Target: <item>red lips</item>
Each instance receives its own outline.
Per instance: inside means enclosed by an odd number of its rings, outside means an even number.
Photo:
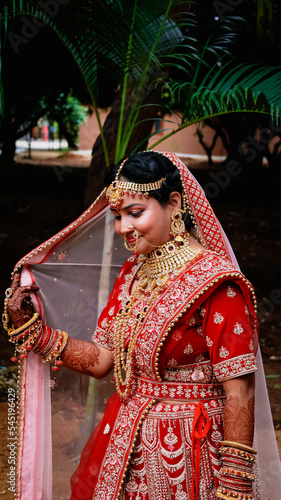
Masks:
[[[128,244],[132,244],[136,242],[136,238],[133,236],[128,236],[127,235],[126,240]]]

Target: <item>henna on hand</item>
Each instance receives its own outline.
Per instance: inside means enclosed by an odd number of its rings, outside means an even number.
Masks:
[[[30,293],[38,292],[39,288],[35,285],[25,286],[24,287],[20,286],[20,271],[14,274],[13,280],[11,286],[12,292],[13,292],[7,303],[8,313],[13,324],[15,328],[18,328],[27,322],[32,316],[34,311],[32,303],[30,297]]]
[[[100,350],[97,345],[97,344],[84,341],[69,337],[67,344],[64,350],[61,357],[63,362],[65,366],[75,371],[88,375],[93,376],[94,374],[92,370],[95,366],[100,364],[99,358]]]
[[[224,439],[227,441],[234,441],[248,446],[252,446],[254,431],[254,397],[249,398],[247,402],[242,403],[238,395],[231,394],[227,396],[224,411]]]

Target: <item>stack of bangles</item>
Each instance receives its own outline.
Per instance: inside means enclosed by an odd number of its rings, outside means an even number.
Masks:
[[[67,343],[68,335],[66,332],[60,330],[56,330],[42,324],[42,321],[39,317],[38,313],[35,313],[30,320],[20,327],[16,329],[8,329],[9,341],[15,344],[15,356],[11,358],[12,361],[17,362],[17,353],[19,353],[18,359],[25,359],[28,351],[33,350],[34,353],[40,354],[44,362],[54,363],[51,369],[57,371],[63,363],[60,357]]]
[[[221,498],[227,500],[253,500],[254,498],[252,487],[252,482],[256,480],[256,478],[253,473],[253,466],[256,461],[256,451],[251,447],[238,443],[230,441],[222,441],[220,450],[221,458],[221,466],[219,482],[220,485],[216,493],[218,498]]]

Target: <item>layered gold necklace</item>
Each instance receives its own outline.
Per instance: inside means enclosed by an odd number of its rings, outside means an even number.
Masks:
[[[134,350],[137,338],[142,326],[145,317],[155,301],[157,297],[167,285],[173,274],[181,272],[185,267],[187,263],[191,261],[201,253],[201,250],[193,251],[189,245],[189,235],[187,234],[178,242],[172,240],[157,248],[149,254],[138,256],[138,262],[142,264],[136,275],[137,286],[134,292],[126,303],[123,309],[120,309],[117,315],[110,324],[114,321],[114,379],[117,392],[120,399],[124,402],[128,400],[131,394],[134,372],[133,366],[134,360]],[[127,338],[129,331],[129,327],[131,330],[127,350],[125,348]],[[136,311],[138,305],[140,310]]]

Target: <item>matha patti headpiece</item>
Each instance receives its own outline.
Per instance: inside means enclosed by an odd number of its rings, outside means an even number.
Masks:
[[[140,199],[144,195],[147,199],[149,195],[149,192],[155,190],[160,189],[165,178],[163,178],[158,181],[152,183],[140,184],[132,182],[126,181],[120,181],[119,178],[122,169],[124,165],[128,158],[126,158],[121,164],[116,175],[115,179],[111,185],[107,188],[106,193],[106,198],[111,207],[117,209],[121,204],[123,200],[123,196],[126,194],[130,194],[133,198],[136,194]]]

